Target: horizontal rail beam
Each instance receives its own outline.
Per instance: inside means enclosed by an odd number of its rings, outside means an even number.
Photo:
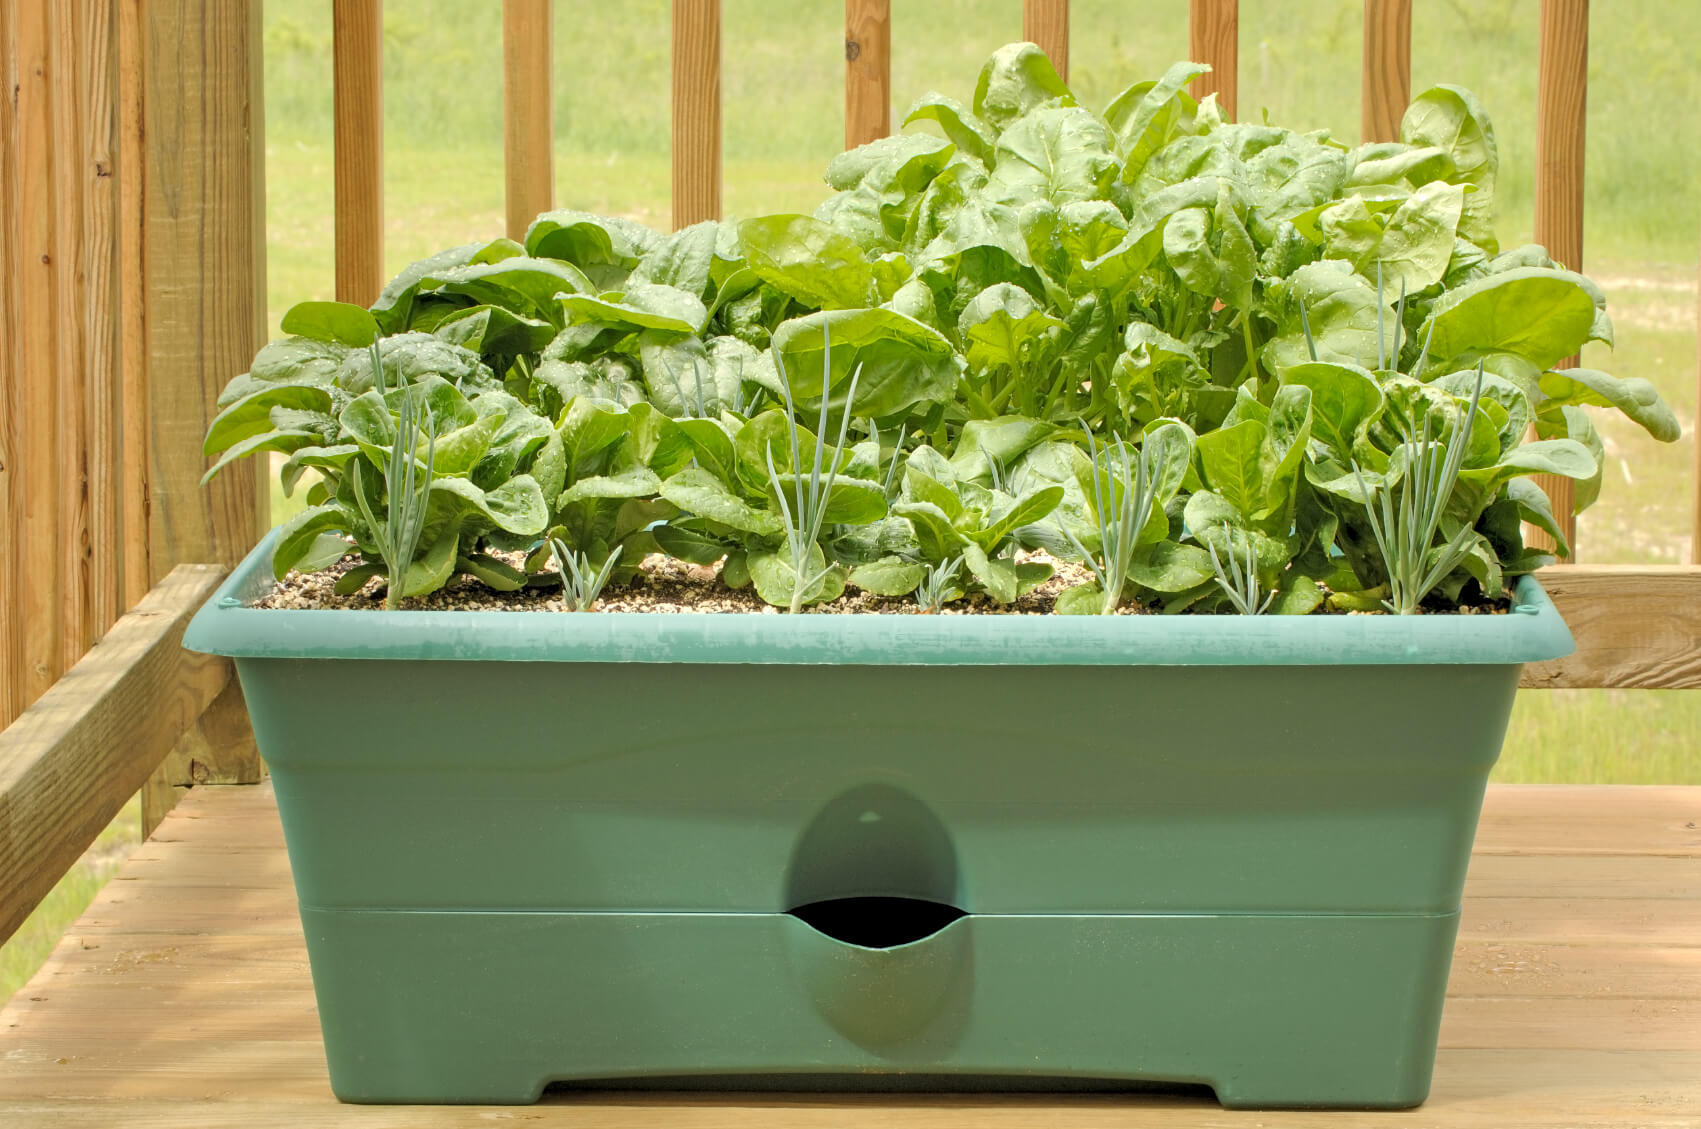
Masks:
[[[1526,666],[1522,686],[1534,688],[1701,688],[1701,566],[1578,565],[1544,569],[1538,577],[1569,625],[1579,649],[1567,658]]]
[[[11,935],[150,775],[176,742],[231,680],[230,661],[183,651],[180,641],[189,620],[226,574],[218,565],[180,565],[165,577],[61,678],[0,734],[0,942]]]

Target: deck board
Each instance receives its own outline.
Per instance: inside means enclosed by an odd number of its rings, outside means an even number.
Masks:
[[[765,1129],[1063,1126],[1082,1129],[1146,1126],[1195,1129],[1408,1126],[1430,1129],[1677,1129],[1701,1126],[1701,788],[1502,787],[1490,789],[1470,876],[1431,1100],[1419,1110],[1400,1113],[1234,1113],[1205,1100],[1168,1096],[551,1094],[537,1107],[356,1107],[339,1105],[328,1091],[306,958],[270,788],[263,786],[197,787],[97,898],[37,976],[0,1013],[0,1125],[38,1129],[252,1127],[460,1127],[515,1120],[535,1125]]]

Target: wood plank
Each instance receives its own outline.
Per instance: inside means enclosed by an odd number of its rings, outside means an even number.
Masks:
[[[119,354],[120,299],[119,294],[118,61],[115,5],[94,0],[78,7],[77,33],[80,44],[79,101],[87,122],[79,173],[85,283],[81,295],[84,347],[84,375],[87,454],[88,608],[86,647],[107,630],[129,605],[124,601],[124,539],[122,432],[123,401]]]
[[[1465,906],[1458,937],[1466,941],[1537,941],[1584,944],[1683,946],[1701,944],[1701,901],[1685,899],[1602,899],[1552,896],[1544,897],[1474,898]]]
[[[21,573],[21,543],[14,538],[14,475],[21,452],[22,435],[18,426],[20,382],[15,375],[17,359],[13,277],[17,269],[13,260],[18,239],[12,225],[17,212],[19,156],[16,135],[18,104],[9,99],[0,101],[0,729],[23,709],[22,609],[15,604],[22,592],[13,579]],[[9,91],[18,87],[13,8],[0,10],[0,86]]]
[[[1401,119],[1411,99],[1411,0],[1364,0],[1361,111],[1361,142],[1399,141]]]
[[[553,91],[552,78],[553,9],[551,0],[505,0],[503,31],[504,121],[507,231],[510,238],[521,242],[534,217],[554,208]]]
[[[1515,997],[1651,999],[1675,998],[1701,1001],[1701,948],[1692,945],[1671,947],[1564,944],[1529,941],[1464,941],[1456,947],[1448,988],[1449,997]]]
[[[891,133],[890,42],[890,0],[845,0],[845,147],[849,149],[887,136]]]
[[[46,3],[8,4],[14,58],[6,110],[15,117],[11,132],[17,170],[9,203],[11,263],[8,301],[12,309],[12,375],[7,417],[11,422],[11,526],[6,535],[15,549],[5,581],[10,586],[13,615],[10,652],[13,710],[21,710],[47,690],[64,668],[63,590],[60,527],[60,465],[55,450],[59,416],[59,383],[55,325],[58,271],[55,221],[53,81],[50,71],[52,28]]]
[[[1619,1051],[1701,1051],[1701,1000],[1668,998],[1650,1000],[1449,998],[1441,1024],[1441,1044],[1453,1049],[1556,1049],[1589,1050],[1608,1046]]]
[[[58,588],[56,672],[70,668],[91,642],[91,550],[86,328],[81,316],[88,280],[82,201],[82,161],[88,131],[87,108],[82,99],[81,69],[87,44],[80,43],[79,4],[47,4],[49,43],[47,62],[48,90],[53,135],[47,163],[35,171],[52,185],[53,212],[51,353],[36,353],[32,359],[55,379],[54,424],[50,431],[35,432],[55,458],[56,553],[54,582]],[[26,622],[25,629],[32,632],[36,625]]]
[[[1701,858],[1648,855],[1502,855],[1479,853],[1472,857],[1465,887],[1465,897],[1502,898],[1531,896],[1531,891],[1560,885],[1573,896],[1593,899],[1658,898],[1701,900]]]
[[[183,652],[179,641],[190,617],[214,590],[224,570],[208,566],[182,566],[164,580],[53,687],[0,734],[0,938],[8,937],[141,785],[184,728],[209,704],[230,678],[229,660]]]
[[[1189,0],[1189,53],[1192,61],[1209,64],[1213,71],[1193,81],[1189,89],[1194,98],[1201,99],[1215,93],[1226,119],[1234,119],[1237,103],[1238,49],[1238,0]]]
[[[1488,789],[1476,835],[1473,859],[1489,855],[1624,855],[1701,857],[1701,787],[1647,786],[1496,785]]]
[[[1611,687],[1672,689],[1701,687],[1701,569],[1694,566],[1592,566],[1564,566],[1543,570],[1537,575],[1571,630],[1578,646],[1574,655],[1525,667],[1520,685],[1533,688]]]
[[[200,448],[218,394],[232,376],[245,370],[265,335],[263,134],[260,47],[261,6],[202,0],[146,6],[146,259],[151,417],[151,566],[156,580],[183,561],[231,564],[253,547],[265,525],[266,489],[256,460],[238,461],[205,488],[199,481],[208,464]]]
[[[1583,271],[1584,187],[1589,0],[1541,0],[1538,39],[1538,89],[1534,237],[1555,261],[1572,270]],[[1575,491],[1572,479],[1551,475],[1536,475],[1533,480],[1547,492],[1560,526],[1577,560],[1578,548],[1575,533]],[[1541,531],[1526,526],[1526,541],[1534,547],[1552,549],[1553,539]],[[1576,367],[1577,357],[1564,358],[1555,368]]]
[[[722,194],[721,86],[721,0],[672,0],[672,225],[676,230],[704,220],[720,218]]]
[[[383,132],[383,0],[332,0],[333,51],[335,292],[337,300],[367,306],[375,301],[384,285]]]
[[[152,583],[149,510],[151,463],[148,448],[151,428],[147,407],[151,402],[147,374],[148,363],[146,262],[144,241],[146,172],[143,133],[145,123],[144,22],[140,4],[125,1],[117,5],[117,54],[119,234],[117,281],[119,308],[118,351],[120,419],[120,471],[117,486],[123,533],[121,609],[131,608],[146,595]]]
[[[1023,39],[1036,44],[1050,59],[1059,76],[1068,82],[1070,34],[1070,0],[1023,0]]]

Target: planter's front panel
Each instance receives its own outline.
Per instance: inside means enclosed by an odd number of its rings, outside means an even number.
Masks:
[[[920,942],[883,952],[841,945],[787,915],[364,912],[308,909],[303,912],[335,1092],[351,1101],[529,1102],[552,1080],[614,1082],[671,1077],[678,1086],[821,1086],[825,1074],[857,1088],[997,1088],[1019,1076],[1053,1085],[1155,1081],[1204,1083],[1228,1106],[1412,1106],[1425,1097],[1457,916],[993,916],[964,918]]]
[[[1449,913],[1456,909],[1485,778],[1499,748],[1518,667],[1121,668],[721,666],[269,660],[238,660],[255,726],[275,776],[302,902],[317,907],[780,912],[809,901],[860,895],[901,895],[946,901],[974,914],[1269,911]]]

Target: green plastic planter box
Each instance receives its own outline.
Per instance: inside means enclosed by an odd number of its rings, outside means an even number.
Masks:
[[[235,657],[260,746],[272,769],[305,929],[335,1094],[353,1102],[531,1102],[547,1084],[778,1088],[1056,1089],[1205,1084],[1229,1107],[1411,1107],[1426,1098],[1471,840],[1523,663],[1570,653],[1571,636],[1538,584],[1525,578],[1508,616],[1159,617],[954,617],[269,611],[244,607],[270,585],[270,539],[248,557],[188,629],[188,648]]]

